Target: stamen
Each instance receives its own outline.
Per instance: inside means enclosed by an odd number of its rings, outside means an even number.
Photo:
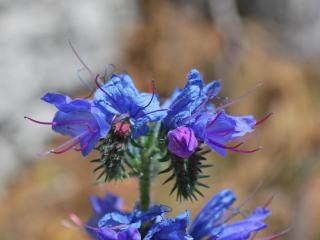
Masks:
[[[235,149],[239,147],[245,143],[243,142],[240,143],[232,147]]]
[[[234,211],[229,215],[231,216],[224,217],[222,222],[221,220],[221,224],[224,223],[228,222],[230,220],[239,213],[241,212],[240,209],[246,205],[257,193],[259,190],[263,185],[263,181],[261,181],[257,186],[255,189],[236,209],[232,210]]]
[[[206,98],[197,108],[195,112],[194,110],[194,114],[193,112],[190,116],[183,120],[183,122],[184,124],[187,120],[188,121],[193,118],[197,116],[203,109],[206,105],[208,100],[208,98]]]
[[[212,135],[226,136],[228,134],[232,132],[236,132],[235,131],[232,127],[232,129],[230,128],[228,129],[223,129],[218,131],[208,132],[207,133],[209,136]]]
[[[56,122],[49,122],[39,121],[26,116],[24,116],[24,118],[38,124],[47,125],[56,125]]]
[[[73,52],[77,58],[83,66],[89,73],[93,78],[95,76],[93,72],[91,70],[82,59],[74,47],[70,40],[68,40],[68,42]]]
[[[247,153],[245,154],[253,153],[262,149],[262,147],[259,147],[255,149],[251,150],[247,150],[237,149],[237,146],[236,148],[231,146],[229,146],[222,144],[219,143],[211,140],[209,140],[210,143],[217,146],[218,147],[230,150],[231,151],[241,153]]]
[[[84,145],[79,148],[76,148],[74,145],[73,149],[76,151],[81,151],[88,147],[88,146],[91,141],[95,136],[96,135],[91,135],[90,137]]]
[[[286,234],[292,230],[292,227],[289,227],[289,228],[281,232],[270,236],[262,239],[260,240],[275,240],[279,238],[280,237],[281,237]],[[254,238],[250,239],[252,240]]]
[[[116,70],[116,66],[113,64],[107,64],[109,65],[105,68],[103,80],[104,80],[104,84],[106,81],[106,79],[110,79],[110,78],[112,75]],[[108,72],[109,71],[108,68],[110,68],[111,66],[111,70],[109,75]]]
[[[75,224],[78,226],[82,227],[86,227],[87,228],[95,231],[99,231],[100,232],[101,230],[102,229],[91,226],[87,224],[84,224],[83,222],[75,213],[71,212],[70,211],[69,216],[70,220]]]
[[[255,126],[257,126],[264,122],[271,117],[271,116],[275,113],[271,112],[264,117],[256,122]]]
[[[242,142],[246,141],[251,138],[257,135],[255,134],[247,134],[246,136],[238,137],[239,138],[234,138],[233,141],[242,141]]]
[[[257,84],[246,91],[245,93],[238,97],[230,101],[225,104],[222,104],[224,105],[217,107],[219,108],[216,108],[217,113],[218,112],[237,103],[245,97],[252,93],[253,91],[262,85],[262,82],[258,82]]]
[[[231,151],[240,153],[249,154],[256,152],[262,149],[261,145],[260,147],[257,148],[252,150],[248,150],[236,149],[237,148],[230,149]]]
[[[155,84],[154,80],[151,80],[152,95],[151,98],[148,103],[144,106],[138,109],[135,113],[134,115],[133,113],[133,118],[135,118],[139,112],[147,108],[152,102],[154,98],[156,90],[155,88]]]
[[[85,87],[91,91],[95,90],[83,79],[82,78],[80,75],[80,72],[84,70],[84,67],[83,67],[77,70],[77,76],[79,80]]]
[[[56,147],[55,148],[48,151],[43,154],[41,154],[41,156],[45,156],[51,153],[54,153],[59,154],[60,152],[62,153],[67,151],[78,144],[80,140],[80,138],[84,136],[89,133],[88,131],[84,131],[84,132],[75,137],[70,139],[62,144]],[[66,145],[67,147],[65,149],[58,151],[56,151],[65,147]]]
[[[112,97],[113,96],[109,96],[111,95],[105,91],[100,85],[98,81],[99,78],[100,80],[99,74],[97,74],[97,76],[95,78],[95,83],[98,88],[105,94],[108,96],[108,97],[115,105],[116,106],[119,108],[118,104],[117,103]]]
[[[171,111],[171,109],[157,109],[159,110],[155,110],[144,114],[144,116],[157,112],[166,111]]]
[[[223,112],[219,112],[212,121],[208,124],[207,124],[206,128],[209,128],[215,123],[222,113]]]
[[[268,198],[266,202],[263,206],[264,208],[268,207],[270,205],[273,200],[275,196],[275,194],[271,195],[269,198],[269,200]]]
[[[70,218],[72,222],[79,226],[83,227],[84,225],[84,223],[82,221],[75,213],[71,212],[69,214],[69,218]]]
[[[52,149],[54,150],[50,150],[50,153],[59,154],[60,154],[64,153],[73,148],[78,144],[79,144],[80,140],[79,138],[77,141],[64,149],[63,149],[59,151]]]
[[[147,108],[152,102],[154,98],[156,90],[155,87],[155,83],[153,79],[151,82],[152,94],[151,98],[147,105],[144,106],[143,109]]]

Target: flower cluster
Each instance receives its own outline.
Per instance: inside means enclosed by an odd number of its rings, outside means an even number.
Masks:
[[[143,214],[137,205],[132,212],[124,212],[122,209],[122,199],[114,195],[109,193],[103,198],[99,198],[95,196],[91,196],[91,202],[94,212],[94,214],[86,224],[80,224],[88,233],[92,239],[104,240],[193,240],[211,239],[213,240],[243,240],[248,239],[253,235],[267,227],[265,220],[270,214],[270,210],[265,207],[259,207],[252,211],[252,213],[246,216],[242,216],[242,219],[232,221],[235,217],[241,213],[240,208],[232,208],[233,203],[236,201],[236,196],[231,190],[225,189],[215,195],[211,199],[190,224],[190,215],[188,210],[172,219],[165,217],[165,214],[171,210],[164,205],[155,205],[150,208]]]
[[[252,153],[259,150],[260,148],[250,150],[240,149],[246,139],[244,135],[253,132],[257,123],[253,116],[232,116],[226,113],[223,106],[216,107],[210,100],[217,98],[221,88],[221,81],[215,81],[205,84],[197,70],[193,69],[187,74],[187,82],[184,88],[175,90],[170,98],[164,102],[161,106],[153,84],[152,93],[139,92],[128,74],[113,74],[106,83],[98,74],[95,80],[97,88],[92,99],[75,99],[56,93],[47,93],[41,98],[46,102],[53,105],[58,109],[52,122],[42,122],[26,117],[30,120],[38,123],[51,125],[54,131],[72,137],[68,141],[46,153],[60,154],[72,149],[79,151],[86,157],[94,148],[100,152],[100,158],[92,161],[99,164],[94,171],[101,171],[97,179],[105,176],[104,181],[142,175],[142,158],[151,158],[158,162],[168,162],[168,167],[159,173],[173,172],[166,182],[175,179],[176,183],[171,191],[177,190],[177,196],[181,199],[196,199],[195,193],[202,195],[197,186],[207,187],[198,180],[203,178],[201,168],[210,166],[202,163],[206,159],[203,155],[209,151],[201,151],[205,146],[225,157],[227,150],[242,153]],[[149,148],[147,156],[142,152]],[[230,146],[230,142],[238,142]]]
[[[130,136],[134,139],[148,135],[150,123],[162,121],[163,126],[167,132],[169,152],[182,158],[186,158],[192,155],[201,143],[205,143],[213,150],[222,155],[226,155],[226,150],[245,153],[256,151],[257,149],[250,151],[238,149],[238,145],[232,147],[224,144],[233,141],[241,141],[240,137],[253,131],[257,121],[251,116],[232,116],[225,113],[223,107],[216,107],[208,101],[218,96],[221,88],[221,81],[214,81],[205,85],[199,72],[194,69],[188,73],[186,86],[182,89],[176,89],[168,100],[160,107],[159,101],[153,89],[153,93],[142,93],[137,90],[128,74],[113,74],[107,83],[101,86],[99,74],[95,79],[97,89],[92,100],[78,99],[73,100],[69,97],[62,94],[48,93],[43,96],[42,100],[55,106],[58,110],[52,122],[42,122],[27,118],[36,122],[51,125],[54,131],[73,138],[62,145],[49,152],[54,153],[65,152],[79,144],[82,153],[85,157],[95,147],[99,140],[107,136],[112,126],[121,123],[129,123],[131,132]]]
[[[221,99],[218,95],[221,89],[221,81],[215,81],[205,84],[199,72],[194,69],[188,73],[186,85],[181,89],[176,89],[170,98],[160,104],[153,82],[151,93],[139,92],[128,74],[112,74],[108,80],[97,75],[95,79],[96,88],[92,99],[74,99],[59,93],[47,93],[41,99],[59,109],[51,122],[44,122],[24,117],[36,123],[50,125],[54,131],[72,138],[46,153],[60,154],[72,149],[80,152],[86,157],[93,149],[100,153],[99,158],[90,161],[99,165],[93,171],[100,171],[97,179],[104,177],[104,181],[117,180],[133,176],[139,178],[140,200],[131,212],[124,212],[121,198],[108,193],[104,198],[91,197],[94,214],[87,223],[83,223],[75,214],[70,215],[72,220],[86,230],[93,239],[102,240],[200,240],[240,240],[253,239],[258,232],[267,227],[265,220],[271,213],[266,205],[257,208],[245,216],[240,209],[243,205],[237,208],[231,208],[237,197],[231,190],[224,190],[215,195],[200,212],[191,224],[188,210],[174,218],[167,218],[166,214],[171,210],[163,205],[150,205],[150,182],[158,174],[170,174],[164,183],[175,181],[170,194],[176,191],[178,200],[197,200],[198,195],[204,196],[198,187],[209,187],[200,180],[209,176],[203,174],[202,169],[211,166],[204,163],[206,153],[213,151],[224,157],[228,151],[240,153],[255,153],[259,148],[248,150],[241,147],[258,125],[267,119],[271,114],[258,121],[252,115],[232,116],[225,111],[226,107],[232,105],[235,101],[214,105],[211,100],[217,102]],[[280,234],[264,239],[271,240]]]

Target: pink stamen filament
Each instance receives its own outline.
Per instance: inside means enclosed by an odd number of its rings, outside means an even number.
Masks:
[[[26,116],[24,116],[24,118],[38,124],[47,125],[54,125],[54,122],[49,122],[39,121]]]
[[[219,112],[212,121],[208,124],[207,124],[206,128],[210,128],[217,120],[220,116],[221,116],[222,112]]]
[[[61,151],[57,150],[50,150],[50,153],[59,154],[61,154],[68,151],[69,150],[73,148],[78,144],[79,144],[80,140],[79,138],[77,141],[64,149],[60,150]]]
[[[257,126],[269,119],[273,114],[273,112],[271,112],[264,117],[256,122],[255,126]]]
[[[91,141],[95,136],[96,135],[91,135],[89,139],[87,141],[83,146],[80,146],[80,148],[76,148],[74,145],[73,149],[76,151],[81,151],[88,147],[88,146]]]
[[[281,237],[286,234],[290,231],[291,231],[291,227],[281,232],[270,236],[262,239],[260,240],[275,240],[280,238],[278,237]],[[250,239],[252,240],[255,238]]]
[[[257,149],[249,150],[245,150],[237,149],[239,146],[238,145],[234,146],[229,146],[215,142],[216,141],[209,140],[210,143],[217,146],[218,147],[225,149],[226,149],[230,150],[234,152],[245,153],[253,153],[260,150],[261,148],[262,147],[255,148]]]
[[[99,232],[101,232],[101,229],[99,228],[94,227],[87,224],[84,224],[82,220],[75,214],[71,212],[70,214],[69,212],[69,217],[73,223],[77,225],[77,226],[84,227],[89,228],[87,229],[93,230]]]
[[[70,139],[62,144],[49,151],[44,154],[46,155],[52,153],[58,154],[63,153],[67,151],[78,144],[80,141],[81,137],[82,137],[89,133],[90,132],[86,131],[82,133],[75,137]],[[63,147],[67,146],[66,147],[66,148]]]
[[[233,128],[232,129],[228,128],[230,129],[224,129],[216,131],[206,133],[208,134],[206,135],[212,135],[225,136],[229,134],[230,133],[235,132]]]

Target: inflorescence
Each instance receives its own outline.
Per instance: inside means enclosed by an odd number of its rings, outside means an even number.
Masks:
[[[53,131],[72,137],[67,141],[45,153],[61,154],[70,150],[80,151],[84,157],[94,150],[99,153],[99,157],[91,161],[96,165],[94,171],[97,175],[97,180],[105,182],[132,177],[138,177],[140,181],[140,201],[132,212],[123,212],[121,206],[122,200],[110,194],[103,198],[92,197],[91,200],[95,214],[88,223],[84,223],[73,214],[70,215],[73,221],[84,228],[95,239],[109,240],[142,239],[148,240],[181,239],[239,240],[246,239],[267,226],[264,221],[270,214],[268,207],[260,207],[241,219],[232,221],[236,215],[241,215],[240,209],[230,208],[237,196],[230,190],[223,190],[213,197],[190,225],[188,211],[172,219],[166,218],[165,214],[170,211],[168,207],[161,205],[150,206],[149,192],[151,179],[160,174],[169,174],[164,184],[172,181],[173,185],[170,194],[175,192],[178,200],[197,200],[197,196],[202,196],[201,187],[209,187],[201,181],[208,177],[202,169],[212,166],[206,163],[206,154],[212,151],[222,156],[226,156],[228,151],[238,153],[249,154],[258,151],[262,148],[247,149],[243,147],[246,140],[252,137],[256,127],[270,117],[271,113],[257,121],[252,115],[234,116],[226,112],[226,108],[239,100],[224,102],[216,105],[211,101],[220,102],[221,81],[213,81],[205,84],[199,72],[194,69],[188,73],[186,85],[181,89],[175,89],[170,98],[161,103],[156,93],[154,81],[152,84],[152,90],[148,93],[139,91],[128,74],[113,74],[107,79],[98,75],[94,79],[96,89],[92,98],[74,99],[59,93],[47,93],[40,99],[55,106],[57,111],[52,121],[45,122],[26,117],[30,121],[51,126]],[[265,239],[273,239],[273,236]]]

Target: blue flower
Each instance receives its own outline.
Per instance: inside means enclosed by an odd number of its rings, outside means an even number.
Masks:
[[[195,150],[198,146],[198,142],[197,139],[194,134],[193,130],[187,127],[182,126],[168,132],[168,148],[170,152],[182,158],[188,158]]]
[[[90,196],[90,199],[91,205],[93,209],[94,214],[93,215],[88,222],[88,225],[94,227],[98,227],[98,223],[99,221],[105,214],[113,212],[121,212],[123,207],[123,199],[118,197],[117,196],[110,193],[107,193],[104,198],[100,198],[96,196]],[[89,229],[88,230],[89,232],[93,232]]]
[[[199,115],[196,120],[194,126],[193,124],[193,129],[197,137],[206,144],[212,149],[224,157],[226,154],[226,150],[230,150],[235,152],[246,153],[250,153],[259,150],[259,148],[252,150],[241,150],[237,148],[243,144],[241,143],[234,146],[228,146],[224,144],[227,142],[245,140],[245,139],[241,137],[248,133],[253,132],[256,125],[256,121],[253,116],[234,116],[228,115],[223,111],[218,113],[208,112],[204,112]]]
[[[214,240],[244,240],[248,239],[252,233],[257,233],[268,226],[264,223],[265,218],[270,215],[270,211],[266,208],[259,207],[255,209],[253,213],[241,220],[236,221],[233,223],[226,223],[239,213],[238,209],[233,211],[230,209],[236,198],[235,194],[230,190],[225,189],[214,196],[200,212],[196,217],[189,229],[187,229],[189,221],[189,215],[188,210],[174,219],[161,219],[150,228],[149,231],[144,240],[163,240],[167,239],[174,240],[203,240],[207,239]]]
[[[215,98],[220,91],[221,87],[220,81],[213,81],[206,85],[204,84],[199,72],[194,69],[189,72],[187,79],[187,85],[182,89],[176,89],[173,93],[170,99],[165,102],[163,106],[168,107],[170,110],[167,115],[163,120],[163,124],[166,129],[169,130],[169,134],[177,128],[182,127],[187,127],[192,133],[198,140],[199,144],[204,143],[208,145],[213,150],[223,156],[225,156],[228,150],[241,153],[252,153],[261,149],[259,148],[251,150],[238,149],[244,143],[239,143],[233,146],[226,145],[226,143],[234,141],[244,141],[246,138],[242,136],[254,131],[254,127],[258,124],[252,115],[243,116],[232,116],[225,113],[223,107],[216,108],[213,104],[209,103],[210,99]],[[189,157],[192,153],[186,147],[187,154]],[[268,115],[265,119],[261,120],[263,121],[270,116]],[[171,152],[175,153],[172,149]],[[171,141],[169,140],[169,146]]]
[[[230,190],[223,190],[214,196],[200,212],[191,225],[189,232],[192,237],[197,240],[207,239],[208,238],[212,240],[244,240],[248,239],[252,233],[257,232],[267,227],[267,226],[264,222],[265,218],[270,215],[270,211],[266,208],[259,207],[255,209],[253,213],[241,220],[236,221],[230,224],[225,223],[240,212],[238,209],[234,210],[230,210],[231,205],[235,202],[236,198],[235,194]]]
[[[257,232],[267,227],[267,226],[263,221],[270,215],[270,211],[266,208],[264,208],[260,207],[260,208],[255,209],[255,211],[250,215],[244,219],[236,222],[232,224],[228,224],[224,225],[222,231],[216,236],[211,239],[224,240],[238,240],[249,239],[251,233]]]
[[[58,133],[72,137],[73,138],[46,153],[55,153],[57,154],[65,152],[71,149],[75,149],[81,151],[82,155],[86,157],[95,146],[101,137],[102,139],[108,132],[110,128],[110,124],[112,115],[103,112],[93,104],[93,102],[88,100],[78,99],[73,100],[66,95],[55,93],[46,93],[41,99],[46,102],[55,105],[58,110],[56,113],[52,122],[44,122],[35,120],[28,117],[24,117],[34,122],[41,124],[51,125],[53,130]],[[81,145],[79,149],[76,148],[77,145]]]
[[[235,194],[229,190],[223,190],[214,196],[199,213],[194,220],[189,230],[190,234],[196,239],[201,239],[208,236],[213,236],[221,232],[222,228],[222,224],[221,220],[226,210],[235,202],[236,198]]]
[[[91,203],[95,214],[91,217],[86,226],[86,229],[90,235],[93,239],[102,240],[140,240],[141,236],[138,230],[144,222],[154,219],[160,216],[169,211],[168,207],[161,205],[155,205],[151,207],[148,211],[142,213],[137,206],[132,212],[123,212],[122,207],[123,203],[122,199],[116,196],[111,194],[107,194],[104,198],[91,197]]]
[[[166,115],[166,111],[160,108],[159,102],[155,93],[140,93],[134,85],[129,75],[125,74],[113,74],[110,80],[102,86],[99,85],[97,77],[96,81],[98,88],[95,94],[94,99],[95,103],[99,106],[102,111],[111,113],[116,116],[115,121],[121,121],[128,118],[133,129],[133,139],[148,134],[149,129],[148,122],[155,122],[161,120]]]
[[[167,115],[163,120],[165,128],[169,129],[173,129],[183,125],[191,125],[194,121],[194,117],[204,108],[207,103],[209,99],[216,97],[219,92],[221,88],[220,81],[213,81],[209,84],[205,85],[198,70],[194,69],[188,73],[187,78],[187,84],[183,89],[179,90],[175,90],[172,96],[165,104],[165,106],[168,106],[170,110]]]
[[[187,233],[186,229],[189,223],[189,213],[187,210],[185,213],[181,214],[174,219],[162,219],[153,225],[152,225],[144,239],[145,240],[169,240],[167,239],[174,240],[192,240],[193,238]]]

